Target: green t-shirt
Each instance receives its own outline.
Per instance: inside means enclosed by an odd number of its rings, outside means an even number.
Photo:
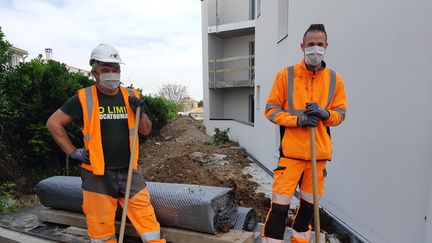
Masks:
[[[99,104],[99,110],[101,129],[102,144],[105,162],[105,168],[115,169],[128,167],[130,157],[129,138],[129,132],[127,118],[127,112],[122,93],[119,91],[116,95],[112,96],[105,95],[98,90],[97,92]],[[60,109],[64,112],[69,115],[75,120],[79,120],[82,125],[83,115],[82,107],[76,94],[68,100],[65,103]]]

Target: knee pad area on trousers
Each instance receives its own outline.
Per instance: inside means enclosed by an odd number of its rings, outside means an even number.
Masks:
[[[286,222],[288,214],[289,206],[290,205],[281,205],[273,203],[272,202],[271,209],[269,215],[265,224],[264,232],[264,236],[270,238],[282,240],[284,236]]]
[[[302,199],[300,201],[300,205],[295,219],[292,228],[298,232],[305,232],[309,230],[309,226],[311,223],[313,218],[314,210],[314,205]]]

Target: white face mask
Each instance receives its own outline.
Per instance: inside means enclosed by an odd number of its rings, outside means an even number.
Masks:
[[[304,50],[305,52],[305,61],[307,65],[315,66],[319,65],[324,58],[325,51],[326,49],[317,45],[314,46],[305,48]]]
[[[101,73],[100,76],[101,84],[106,87],[110,89],[115,89],[119,86],[120,82],[120,73]]]

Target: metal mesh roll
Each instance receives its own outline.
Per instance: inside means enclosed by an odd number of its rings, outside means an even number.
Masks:
[[[229,188],[181,184],[161,183],[147,182],[147,186],[151,197],[152,204],[155,210],[156,216],[161,225],[193,230],[194,231],[215,234],[219,232],[233,227],[236,221],[238,206],[236,202],[233,189]],[[60,209],[64,209],[77,212],[82,212],[82,200],[81,179],[78,177],[56,176],[40,181],[36,187],[36,192],[43,206]]]
[[[239,207],[238,210],[237,214],[237,218],[234,226],[233,229],[237,230],[254,231],[257,225],[256,214],[255,210],[253,208]]]

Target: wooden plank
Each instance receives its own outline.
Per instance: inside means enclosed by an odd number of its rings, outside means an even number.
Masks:
[[[24,233],[17,232],[0,227],[0,242],[5,243],[23,243],[21,242],[30,243],[49,243],[53,242],[54,243],[54,241],[50,241],[45,239],[43,239],[29,235],[28,235]]]
[[[216,80],[215,82],[214,80],[213,88],[223,88],[240,87],[253,87],[254,83],[254,81],[252,80]]]
[[[202,233],[186,230],[167,227],[162,227],[162,233],[167,241],[175,243],[196,243],[200,242],[211,243],[254,243],[254,232],[247,232],[232,230],[230,232],[214,235]],[[69,225],[80,228],[86,228],[85,216],[81,214],[61,210],[47,209],[38,213],[37,217],[39,221],[49,222],[58,224]],[[125,230],[125,235],[134,236],[138,237],[137,233],[131,224],[127,222]],[[119,231],[120,222],[116,220],[116,231]]]
[[[253,55],[248,55],[246,56],[241,56],[233,57],[218,59],[211,59],[210,58],[209,63],[220,62],[226,62],[231,61],[242,60],[256,57]]]
[[[232,68],[220,69],[216,69],[216,73],[231,72],[248,71],[256,69],[253,67],[239,67],[237,68]],[[210,71],[209,72],[209,73],[213,73],[214,71],[212,70]]]

